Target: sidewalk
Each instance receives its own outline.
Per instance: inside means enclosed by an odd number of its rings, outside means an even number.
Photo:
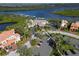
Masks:
[[[15,51],[11,51],[7,56],[18,56],[20,55],[16,53],[16,49]]]

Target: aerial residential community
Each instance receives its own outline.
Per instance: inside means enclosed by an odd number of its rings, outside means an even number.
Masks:
[[[79,56],[79,4],[69,4],[71,3],[67,4],[63,3],[62,5],[62,3],[58,4],[55,3],[49,4],[50,3],[46,4],[27,4],[23,3],[15,4],[10,3],[12,4],[0,4],[0,56]]]

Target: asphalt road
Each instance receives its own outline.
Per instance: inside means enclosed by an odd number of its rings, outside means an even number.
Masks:
[[[48,39],[44,39],[43,42],[39,48],[37,47],[33,48],[33,55],[37,55],[44,56],[49,56],[50,50],[51,52],[51,47],[48,45],[47,40]]]

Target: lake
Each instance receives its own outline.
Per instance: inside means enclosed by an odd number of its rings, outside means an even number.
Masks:
[[[30,10],[26,11],[28,10],[24,11],[12,11],[2,12],[1,10],[0,14],[20,14],[32,16],[41,17],[48,19],[49,18],[55,18],[69,20],[69,19],[73,20],[71,19],[79,20],[79,17],[73,17],[60,15],[52,14],[49,12],[53,12],[60,11],[66,9],[79,9],[79,5],[78,7],[79,3],[77,6],[67,6],[69,5],[65,6],[57,7],[46,9],[32,10],[28,11]],[[1,24],[0,26],[0,30],[4,30],[6,26],[11,25],[13,24],[11,23],[7,23],[5,24]]]
[[[5,30],[5,28],[8,26],[10,26],[16,23],[12,22],[6,22],[8,23],[4,23],[0,24],[0,31]]]
[[[79,18],[79,17],[74,17],[76,18],[73,17],[60,15],[52,14],[49,12],[53,12],[60,11],[66,9],[79,9],[79,6],[67,6],[69,5],[65,6],[57,7],[46,9],[44,9],[40,10],[42,9],[37,10],[33,10],[27,11],[28,10],[24,11],[12,11],[2,12],[1,10],[0,14],[21,14],[33,16],[39,17],[50,18],[54,18],[67,19],[74,19],[72,18],[77,19]]]

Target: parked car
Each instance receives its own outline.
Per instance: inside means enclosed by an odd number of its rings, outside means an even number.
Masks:
[[[37,46],[38,48],[42,45],[38,43]]]
[[[42,41],[41,40],[39,44],[42,44],[44,42]]]

